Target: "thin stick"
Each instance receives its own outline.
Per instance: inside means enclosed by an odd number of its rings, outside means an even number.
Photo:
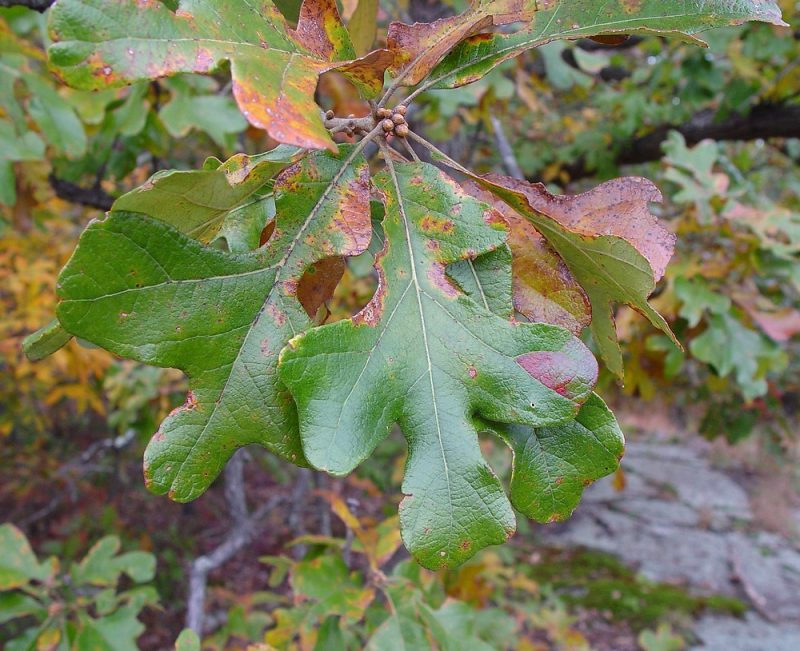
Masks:
[[[494,131],[495,139],[500,156],[507,173],[513,177],[520,179],[525,179],[524,174],[514,153],[511,145],[506,135],[501,122],[497,116],[492,114],[490,118]]]
[[[283,500],[283,496],[273,496],[251,514],[247,508],[244,486],[244,450],[239,450],[230,460],[225,470],[225,494],[227,507],[232,519],[232,524],[224,541],[209,553],[198,557],[191,563],[189,574],[189,588],[187,598],[187,611],[185,625],[202,637],[205,627],[205,599],[209,572],[223,565],[244,547],[264,523],[265,516]]]
[[[408,152],[411,156],[415,162],[421,162],[419,157],[411,146],[407,139],[408,138],[400,138],[401,141],[404,147]]]
[[[420,144],[427,149],[440,158],[441,162],[454,169],[470,177],[474,176],[474,174],[452,159],[443,152],[426,140],[413,132],[409,132],[408,136],[416,142]]]

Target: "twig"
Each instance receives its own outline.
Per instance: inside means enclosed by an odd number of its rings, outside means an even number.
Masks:
[[[307,468],[299,468],[292,496],[292,508],[288,520],[289,527],[293,537],[297,538],[305,534],[304,517],[310,491],[312,475],[311,471]],[[294,555],[297,560],[302,559],[305,555],[307,551],[307,546],[303,544],[298,544],[293,548]]]
[[[67,481],[67,489],[55,491],[50,501],[38,510],[24,517],[16,520],[20,526],[28,526],[48,516],[58,508],[68,495],[72,500],[76,499],[75,490],[70,477],[73,473],[81,474],[86,473],[100,472],[106,468],[99,464],[89,464],[101,450],[113,450],[118,451],[131,443],[136,437],[135,429],[129,429],[123,435],[97,441],[91,445],[79,455],[59,468],[55,474],[55,478]]]
[[[729,546],[729,557],[734,579],[740,583],[747,597],[754,607],[757,612],[767,621],[773,623],[777,621],[774,616],[769,610],[765,597],[759,593],[751,583],[747,580],[741,564],[741,559],[732,546]]]
[[[337,132],[368,133],[375,128],[376,120],[373,114],[361,117],[345,117],[347,118],[327,117],[324,118],[324,125],[326,129]]]
[[[439,161],[456,170],[468,176],[472,176],[471,172],[455,161],[428,141],[413,132],[409,132],[408,137],[420,144],[439,158]]]
[[[195,631],[199,636],[203,635],[205,620],[205,599],[209,572],[222,566],[244,547],[252,538],[262,523],[263,518],[284,498],[276,495],[269,499],[251,514],[247,510],[244,485],[244,460],[243,453],[240,449],[231,459],[225,469],[225,496],[234,523],[224,541],[208,554],[196,558],[191,564],[190,569],[185,626]]]
[[[408,138],[400,138],[401,141],[404,147],[408,152],[412,158],[415,162],[421,162],[419,157],[411,146],[407,139]]]
[[[518,179],[524,179],[524,175],[506,135],[501,122],[496,115],[491,114],[490,118],[494,132],[495,141],[504,167],[509,175]]]

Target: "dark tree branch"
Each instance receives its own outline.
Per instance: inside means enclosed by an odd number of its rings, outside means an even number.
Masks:
[[[66,180],[60,179],[53,174],[49,176],[50,184],[58,197],[64,200],[76,203],[106,211],[110,210],[114,202],[114,198],[102,189],[99,185],[91,188],[85,188]]]
[[[22,6],[40,12],[44,12],[53,4],[55,0],[0,0],[0,7],[5,7]]]
[[[770,104],[762,104],[753,108],[748,115],[736,114],[720,122],[715,122],[715,109],[706,109],[696,114],[687,122],[681,125],[673,124],[659,126],[648,134],[615,148],[618,152],[615,161],[618,165],[640,164],[660,159],[663,155],[661,145],[672,129],[681,133],[690,147],[705,139],[720,141],[747,141],[759,139],[800,137],[800,105]],[[594,170],[587,167],[585,159],[581,158],[562,168],[572,180],[584,178],[593,174]]]

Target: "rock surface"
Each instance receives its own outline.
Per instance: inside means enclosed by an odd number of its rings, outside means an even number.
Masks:
[[[684,445],[636,442],[629,443],[623,465],[626,481],[624,490],[617,491],[609,477],[588,488],[584,500],[571,519],[561,525],[545,528],[543,536],[547,542],[557,545],[582,546],[615,554],[650,579],[683,584],[695,593],[735,595],[750,603],[753,609],[744,620],[729,617],[705,616],[696,623],[695,633],[699,641],[694,649],[709,651],[800,651],[800,551],[786,538],[754,529],[747,491],[734,478],[711,467],[703,453]]]

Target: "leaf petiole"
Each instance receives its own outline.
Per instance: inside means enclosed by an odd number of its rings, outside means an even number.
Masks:
[[[473,173],[468,170],[425,139],[413,132],[409,132],[408,137],[410,138],[427,149],[443,163],[452,168],[470,177],[474,176]]]

